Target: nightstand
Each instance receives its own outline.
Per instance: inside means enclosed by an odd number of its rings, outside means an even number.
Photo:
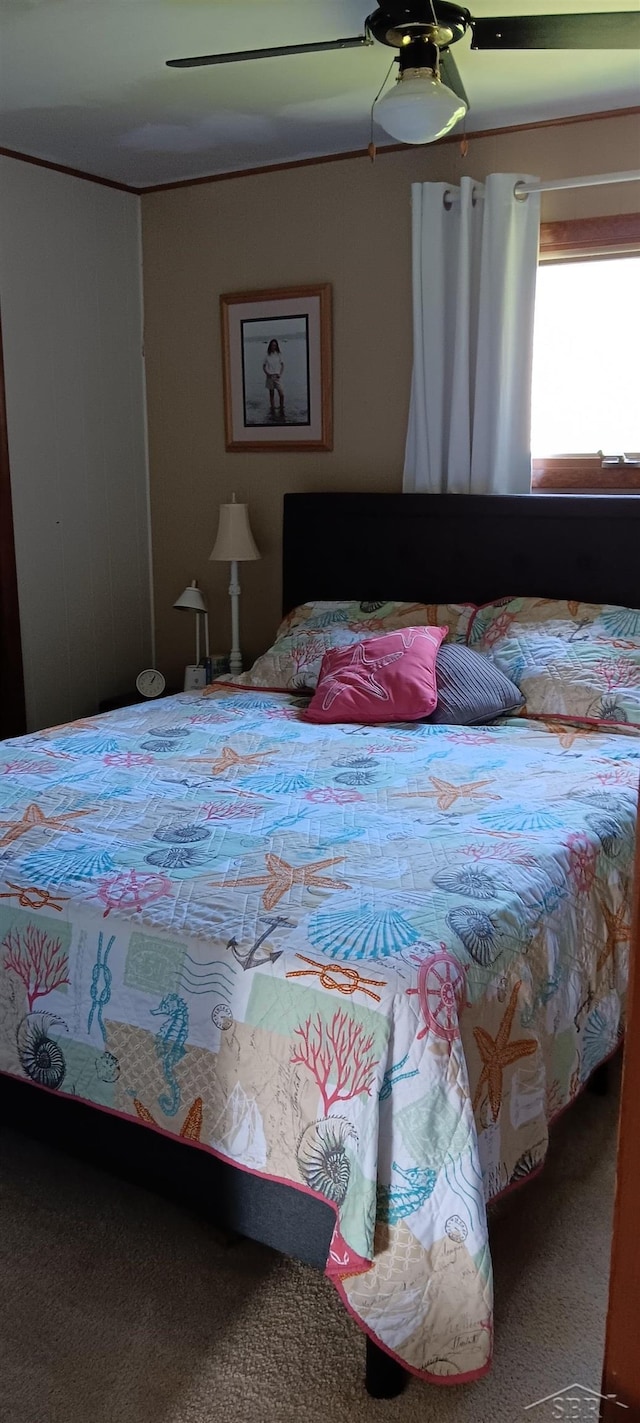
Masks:
[[[114,697],[104,699],[98,703],[98,714],[109,712],[145,702],[157,702],[168,696],[174,696],[183,689],[167,687],[160,697],[146,698],[141,696],[134,687],[131,691]]]

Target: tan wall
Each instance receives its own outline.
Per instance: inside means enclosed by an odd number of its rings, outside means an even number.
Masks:
[[[289,490],[400,490],[411,365],[410,182],[440,179],[455,181],[465,171],[481,179],[490,171],[519,171],[550,178],[637,168],[640,149],[640,122],[635,115],[473,139],[464,163],[456,143],[368,159],[353,159],[146,195],[142,198],[146,343],[158,664],[173,677],[193,654],[192,624],[171,605],[187,581],[196,576],[210,599],[213,645],[224,650],[229,646],[227,567],[207,562],[217,528],[217,506],[234,492],[249,503],[253,529],[264,559],[242,567],[242,624],[245,664],[269,644],[279,618],[282,496]],[[225,453],[218,306],[219,293],[327,281],[334,285],[334,449],[332,453]],[[631,211],[637,204],[636,184],[548,194],[543,198],[543,219]]]

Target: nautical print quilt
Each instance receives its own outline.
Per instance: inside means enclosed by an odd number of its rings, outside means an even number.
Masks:
[[[440,725],[319,726],[304,722],[296,697],[221,686],[45,731],[0,746],[0,1069],[53,1092],[66,1093],[209,1149],[230,1162],[319,1196],[334,1208],[337,1221],[326,1269],[350,1311],[374,1338],[412,1370],[436,1382],[471,1381],[486,1372],[492,1351],[492,1279],[485,1204],[543,1164],[549,1124],[617,1045],[622,1029],[629,949],[630,892],[640,741],[634,736],[515,719],[471,730]]]

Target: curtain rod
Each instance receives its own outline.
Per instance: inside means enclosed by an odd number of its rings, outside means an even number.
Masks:
[[[520,179],[514,186],[514,196],[521,201],[525,201],[529,193],[535,193],[556,190],[562,190],[640,181],[640,169],[622,172],[591,175],[575,178],[565,178],[552,180],[527,182]],[[453,202],[458,201],[460,196],[460,190],[447,188],[443,196],[444,206],[449,208]],[[484,197],[483,185],[479,184],[473,188],[472,200],[474,205],[478,199]]]
[[[520,181],[515,184],[514,195],[518,198],[524,199],[530,193],[624,183],[640,180],[640,169],[622,172],[599,174],[580,177],[528,182]]]

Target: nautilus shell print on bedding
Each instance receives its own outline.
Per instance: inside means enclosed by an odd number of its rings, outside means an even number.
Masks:
[[[17,1047],[20,1063],[28,1077],[37,1084],[53,1090],[59,1089],[63,1083],[66,1068],[63,1053],[53,1033],[56,1029],[64,1031],[65,1025],[62,1020],[46,1012],[34,1012],[23,1018],[17,1029]]]
[[[474,867],[464,867],[457,870],[446,870],[440,871],[433,876],[433,883],[439,888],[449,892],[468,896],[478,900],[487,900],[495,898],[499,892],[499,887],[495,876],[485,870]]]
[[[358,1144],[355,1129],[347,1119],[335,1116],[314,1123],[305,1129],[297,1148],[297,1159],[302,1177],[311,1188],[337,1205],[343,1205],[349,1185],[352,1159],[349,1152],[349,1143]]]
[[[475,908],[462,906],[452,909],[446,916],[448,923],[476,963],[485,967],[491,964],[499,950],[496,925],[488,913]]]

